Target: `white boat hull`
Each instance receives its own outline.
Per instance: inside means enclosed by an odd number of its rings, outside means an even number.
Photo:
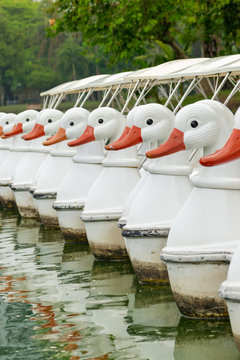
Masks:
[[[121,234],[121,230],[118,228],[117,223],[118,219],[115,220],[103,221],[95,221],[85,222],[85,224],[89,245],[93,254],[96,259],[103,260],[114,261],[129,260],[125,245],[124,240]]]
[[[121,217],[123,206],[135,185],[139,179],[139,173],[137,168],[117,167],[107,166],[103,168],[101,173],[90,190],[88,198],[85,204],[85,208],[81,217],[85,224],[89,244],[94,255],[97,259],[110,260],[124,260],[128,259],[128,256],[123,237],[121,235],[121,231],[117,224],[119,218]]]
[[[138,193],[133,200],[127,216],[127,223],[123,230],[123,235],[125,239],[129,255],[131,261],[135,272],[140,282],[145,283],[169,283],[166,264],[160,258],[161,250],[167,245],[167,237],[171,226],[177,214],[186,200],[192,188],[187,176],[171,176],[149,173]],[[181,192],[176,191],[181,187]]]
[[[60,228],[66,240],[83,241],[87,241],[86,231],[84,223],[80,218],[84,207],[85,202],[92,185],[101,171],[102,167],[100,163],[82,163],[73,161],[70,169],[60,186],[58,191],[56,200],[54,204],[54,208],[57,212],[58,219]]]

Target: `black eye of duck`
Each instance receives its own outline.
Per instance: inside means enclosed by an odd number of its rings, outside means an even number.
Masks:
[[[146,121],[147,125],[152,125],[153,124],[153,120],[151,119],[149,119]]]
[[[192,128],[196,128],[198,126],[198,122],[195,120],[194,119],[191,123],[191,126]]]
[[[98,122],[100,124],[101,124],[105,121],[103,119],[99,119]]]
[[[52,121],[52,119],[48,119],[48,123],[51,123]]]
[[[7,126],[9,123],[7,120],[6,122]]]
[[[70,122],[70,126],[74,126],[74,122]]]
[[[27,122],[31,119],[27,118],[26,121]]]

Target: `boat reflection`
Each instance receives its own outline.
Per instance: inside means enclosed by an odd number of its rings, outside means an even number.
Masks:
[[[181,317],[177,330],[177,334],[175,344],[174,356],[175,360],[212,360],[216,359],[221,360],[239,360],[240,356],[234,341],[229,321],[222,321],[194,320],[188,319]]]
[[[173,359],[174,345],[180,314],[174,300],[170,286],[163,286],[141,285],[139,284],[136,289],[136,293],[130,296],[130,304],[128,314],[128,333],[138,337],[138,348],[142,357],[152,360],[158,360],[161,353],[161,358],[170,360]]]

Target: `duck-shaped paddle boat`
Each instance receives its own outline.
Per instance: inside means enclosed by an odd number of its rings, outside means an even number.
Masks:
[[[116,224],[122,213],[123,205],[139,178],[139,173],[138,169],[139,165],[135,148],[131,148],[116,152],[110,151],[102,162],[103,167],[99,175],[91,188],[82,213],[81,218],[85,224],[89,244],[94,255],[97,259],[114,260],[123,260],[128,258],[127,252],[125,246],[120,230]],[[89,143],[96,140],[105,140],[112,142],[119,138],[123,131],[126,121],[125,116],[120,113],[116,110],[108,107],[103,107],[95,110],[91,113],[88,119],[88,125],[83,135],[78,139],[69,143],[70,147]]]
[[[231,324],[235,340],[239,350],[240,350],[240,327],[239,323],[240,309],[240,278],[239,274],[240,266],[240,245],[238,245],[233,254],[229,254],[228,257],[231,262],[230,263],[227,279],[222,284],[219,291],[219,296],[226,300]],[[235,119],[234,128],[229,139],[222,149],[218,150],[213,154],[207,156],[201,159],[200,161],[203,166],[211,166],[216,165],[223,164],[230,161],[236,160],[240,158],[240,143],[239,139],[240,129],[240,110],[239,108],[235,115]],[[239,227],[238,222],[234,223],[230,222],[228,227]],[[239,160],[233,163],[239,168]],[[236,189],[235,193],[239,192],[240,188]],[[224,202],[222,206],[225,206]],[[236,204],[232,204],[233,207]],[[237,210],[238,208],[234,209]]]
[[[76,147],[77,153],[72,159],[72,165],[68,172],[63,179],[58,191],[56,200],[53,206],[57,212],[60,228],[66,240],[86,241],[86,232],[84,224],[80,218],[86,200],[90,189],[102,169],[102,162],[104,158],[102,142],[98,141],[95,141]],[[87,125],[87,122],[90,112],[83,108],[73,108],[66,112],[61,121],[61,126],[55,136],[43,144],[46,145],[51,145],[66,139],[78,138],[82,135]]]
[[[193,189],[184,205],[178,214],[170,230],[167,245],[163,250],[161,256],[167,263],[168,272],[171,285],[176,302],[182,314],[191,317],[219,318],[228,316],[227,308],[225,302],[218,297],[218,290],[222,281],[226,279],[229,261],[227,256],[240,238],[240,227],[231,225],[239,223],[239,217],[235,210],[240,201],[240,192],[235,192],[239,185],[240,168],[234,163],[230,163],[213,168],[200,167],[198,173],[191,178]],[[234,117],[232,113],[225,105],[213,100],[203,100],[187,106],[180,110],[175,119],[175,127],[166,143],[154,150],[147,153],[150,158],[163,156],[187,149],[203,148],[203,152],[205,156],[222,147],[232,131]]]
[[[146,170],[147,165],[145,161],[144,166],[140,166],[140,178],[133,190],[128,197],[123,207],[123,209],[121,217],[118,221],[118,226],[121,228],[126,225],[127,219],[127,215],[132,202],[132,201],[141,188],[143,182],[147,173]],[[122,134],[119,139],[118,139],[114,142],[105,146],[106,150],[119,150],[118,148],[119,144],[121,145],[122,140],[126,137],[130,130],[133,124],[134,116],[135,112],[139,109],[145,105],[141,105],[132,109],[127,115],[126,122],[126,126]],[[143,148],[143,151],[139,151],[138,152],[138,156],[140,157],[143,155],[145,158],[145,153]],[[142,150],[142,146],[141,145],[141,150]],[[143,162],[143,160],[140,161]]]
[[[134,270],[140,282],[149,283],[161,283],[168,282],[168,276],[165,263],[160,258],[161,249],[166,245],[169,230],[177,214],[183,205],[192,190],[188,175],[192,172],[192,168],[188,162],[188,153],[181,153],[173,155],[167,159],[148,159],[144,166],[146,172],[140,180],[133,192],[135,196],[133,197],[127,213],[127,222],[123,229],[122,235],[125,237],[126,245]],[[142,142],[145,148],[153,148],[162,143],[167,139],[173,127],[175,116],[169,109],[159,104],[148,104],[140,106],[134,114],[133,125],[126,137],[113,144],[108,145],[113,149],[122,149]],[[181,192],[177,191],[181,187]]]
[[[36,181],[33,185],[35,189],[33,196],[36,200],[39,213],[42,222],[45,226],[52,227],[59,227],[58,219],[56,210],[53,208],[53,204],[56,199],[57,193],[60,185],[64,177],[68,172],[71,166],[72,162],[72,157],[76,155],[76,151],[72,149],[67,146],[67,140],[63,140],[65,141],[60,142],[53,146],[53,149],[50,148],[49,158],[47,158],[37,174]],[[61,127],[61,120],[58,125],[58,127]]]
[[[1,137],[2,136],[4,132],[8,132],[12,130],[16,116],[16,114],[11,113],[7,114],[1,113],[0,118],[0,135]],[[0,162],[1,164],[5,159],[5,158],[7,155],[11,144],[13,139],[12,138],[6,139],[2,139],[0,136]]]
[[[240,352],[240,326],[239,322],[240,310],[240,278],[239,273],[240,265],[240,245],[238,245],[231,259],[227,278],[221,285],[219,292],[220,297],[226,300],[232,329],[232,330],[236,344]]]
[[[17,168],[19,165],[21,159],[25,154],[29,147],[25,143],[21,138],[21,134],[23,133],[24,126],[30,127],[30,129],[34,126],[34,122],[38,114],[38,112],[34,110],[27,110],[15,116],[15,124],[13,128],[9,131],[4,131],[2,138],[5,139],[9,139],[13,137],[9,151],[0,168],[0,197],[2,204],[6,207],[12,207],[16,205],[15,198],[10,186]],[[8,142],[10,140],[5,140]]]
[[[42,146],[43,136],[48,137],[53,135],[57,131],[58,127],[57,123],[63,114],[61,111],[53,109],[44,109],[39,113],[33,128],[31,132],[30,128],[25,131],[22,139],[31,140],[28,150],[22,159],[14,175],[11,187],[14,193],[18,209],[22,217],[31,218],[39,218],[39,215],[36,203],[30,191],[30,189],[41,166],[47,157],[50,150]],[[24,131],[27,124],[23,125]]]

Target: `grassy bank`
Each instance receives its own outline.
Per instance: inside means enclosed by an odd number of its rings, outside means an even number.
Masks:
[[[26,104],[18,104],[16,105],[0,106],[0,112],[13,113],[17,114],[23,111],[28,109],[30,106]],[[240,93],[237,93],[234,97],[228,104],[228,106],[235,114],[235,111],[239,108],[240,104]],[[201,95],[197,94],[193,94],[195,95],[188,96],[185,100],[183,104],[184,106],[188,104],[190,104],[202,99]],[[87,101],[84,107],[90,111],[94,110],[95,109],[99,106],[99,102],[97,101]],[[74,104],[73,102],[62,102],[58,107],[58,109],[64,112],[75,105]],[[230,91],[229,90],[225,90],[220,92],[219,98],[220,102],[224,102],[224,101],[227,97]],[[149,98],[148,97],[147,102],[156,102],[156,97],[153,98]],[[37,110],[41,109],[41,104],[36,104],[36,110]],[[130,108],[133,106],[135,101],[131,101],[130,104]],[[176,100],[172,99],[174,100],[172,102],[175,107],[176,104]],[[164,104],[165,100],[162,103]]]

